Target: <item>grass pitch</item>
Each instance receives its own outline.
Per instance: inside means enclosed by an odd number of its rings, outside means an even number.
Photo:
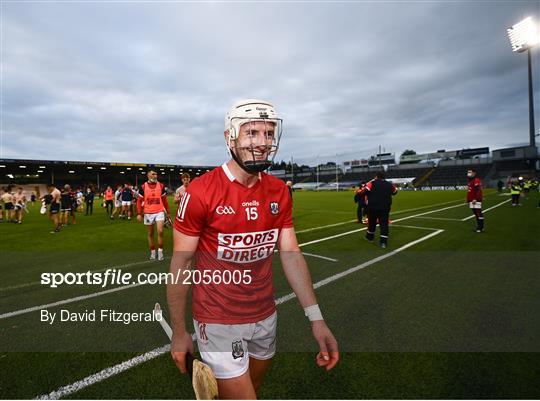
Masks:
[[[389,249],[383,250],[363,240],[364,226],[355,223],[355,206],[350,192],[298,192],[294,194],[294,223],[317,289],[316,294],[326,320],[337,338],[342,352],[340,364],[331,373],[319,369],[315,363],[316,346],[296,298],[278,305],[278,352],[260,393],[260,398],[538,398],[540,394],[540,308],[538,263],[540,252],[538,193],[528,194],[521,207],[511,207],[506,196],[488,191],[484,204],[486,233],[476,234],[462,191],[400,192],[394,199]],[[109,220],[97,203],[92,216],[78,214],[77,225],[67,227],[59,234],[49,234],[51,223],[39,213],[39,205],[31,206],[23,224],[0,223],[2,262],[0,269],[0,396],[4,398],[31,398],[42,396],[89,399],[110,398],[194,398],[187,377],[179,374],[166,349],[166,338],[158,323],[106,324],[61,323],[50,325],[40,321],[40,309],[80,311],[107,308],[122,311],[150,311],[156,301],[166,306],[164,286],[146,285],[100,294],[105,288],[84,285],[47,288],[39,283],[41,272],[84,272],[114,267],[135,273],[168,271],[168,262],[147,262],[145,226],[135,221]],[[291,293],[276,257],[274,275],[276,299]],[[170,256],[172,232],[167,229],[165,251]]]

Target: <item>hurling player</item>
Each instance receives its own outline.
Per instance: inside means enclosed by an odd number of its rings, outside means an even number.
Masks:
[[[473,213],[476,218],[477,225],[476,230],[477,233],[482,233],[484,230],[484,219],[482,211],[482,201],[483,197],[482,188],[482,184],[479,178],[477,177],[476,170],[470,168],[467,173],[468,181],[468,188],[466,201],[468,202],[471,209]]]
[[[151,169],[147,174],[148,181],[141,186],[137,200],[137,219],[139,222],[144,221],[144,225],[146,225],[148,230],[148,242],[150,250],[150,260],[156,260],[156,253],[154,239],[154,224],[157,228],[158,244],[157,260],[161,261],[164,259],[163,250],[163,229],[166,216],[169,214],[169,208],[165,186],[157,180],[157,172]]]
[[[278,147],[281,133],[281,123],[272,104],[259,100],[244,100],[235,104],[226,115],[224,136],[232,159],[192,182],[180,202],[174,225],[174,252],[170,271],[183,277],[194,257],[194,268],[210,280],[196,281],[193,274],[192,293],[192,313],[199,351],[203,359],[212,369],[217,379],[220,399],[254,399],[276,350],[276,309],[272,284],[272,256],[277,245],[285,275],[311,323],[312,333],[319,347],[316,363],[330,371],[339,360],[338,343],[324,321],[316,299],[308,268],[297,242],[292,220],[292,199],[284,182],[263,172],[270,166]],[[185,313],[189,285],[181,283],[167,285],[167,292],[173,331],[171,355],[181,372],[186,372],[186,353],[193,352],[193,343],[185,322]]]

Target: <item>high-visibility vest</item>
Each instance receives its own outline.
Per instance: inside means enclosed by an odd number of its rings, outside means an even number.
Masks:
[[[515,195],[520,194],[521,190],[521,186],[520,188],[519,184],[511,184],[511,195]]]

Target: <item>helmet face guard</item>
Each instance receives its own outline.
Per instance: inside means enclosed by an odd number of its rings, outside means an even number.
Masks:
[[[234,140],[230,134],[227,144],[232,158],[239,164],[242,169],[251,174],[255,174],[263,171],[269,168],[272,164],[278,149],[282,131],[282,123],[280,119],[244,119],[236,118],[233,120],[243,120],[238,122],[239,131]]]
[[[232,158],[249,174],[257,174],[269,168],[273,162],[278,149],[282,131],[282,120],[278,118],[272,104],[261,100],[245,100],[236,103],[227,114],[225,118],[225,129],[228,133],[227,146]]]

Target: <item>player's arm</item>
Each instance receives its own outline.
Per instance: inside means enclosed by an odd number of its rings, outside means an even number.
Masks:
[[[171,320],[171,325],[173,333],[171,345],[171,354],[174,361],[177,366],[182,373],[186,373],[186,353],[188,352],[193,354],[194,350],[192,339],[190,334],[186,328],[185,319],[185,313],[188,293],[190,288],[190,284],[184,284],[184,280],[187,276],[183,273],[190,270],[191,261],[198,245],[199,237],[188,236],[175,229],[173,231],[173,254],[170,267],[170,272],[174,278],[178,278],[178,282],[174,283],[167,283],[167,298]]]
[[[137,219],[138,221],[142,221],[142,215],[143,209],[142,204],[144,200],[144,191],[142,187],[141,188],[139,194],[139,195],[137,198],[136,206],[137,208]]]
[[[174,196],[174,202],[175,204],[179,204],[179,203],[181,199],[181,194],[179,190],[176,190]]]
[[[169,204],[167,197],[167,194],[166,193],[162,195],[162,202],[167,215],[171,214],[170,213]]]
[[[339,358],[339,354],[337,341],[323,319],[319,309],[317,303],[310,274],[305,260],[299,248],[293,227],[282,229],[279,239],[279,253],[282,265],[287,281],[298,298],[300,303],[311,322],[312,330],[314,336],[319,345],[320,351],[317,357],[317,364],[320,366],[325,366],[327,371],[331,369],[337,364]]]

